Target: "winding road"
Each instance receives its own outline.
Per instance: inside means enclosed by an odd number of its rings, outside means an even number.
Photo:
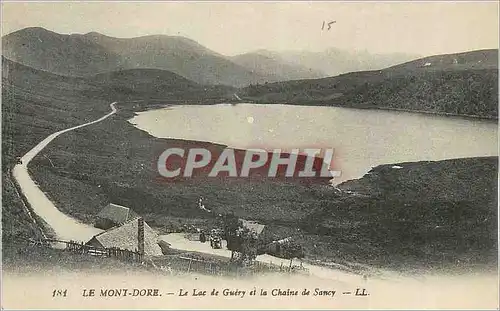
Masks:
[[[112,111],[104,116],[94,121],[59,131],[52,134],[47,137],[24,155],[21,159],[21,163],[16,165],[13,170],[13,176],[19,185],[22,192],[35,213],[45,221],[53,230],[56,238],[62,240],[87,241],[102,231],[92,226],[82,223],[75,219],[61,212],[38,186],[28,173],[28,166],[32,159],[37,155],[52,141],[61,134],[100,122],[106,119],[117,112],[114,101],[110,106]],[[160,237],[165,241],[171,244],[172,248],[190,251],[196,251],[219,256],[230,257],[230,251],[226,249],[213,250],[206,242],[205,244],[188,240],[181,234],[168,234]],[[344,282],[354,283],[361,281],[361,276],[315,265],[304,263],[304,267],[308,269],[310,274],[323,278]],[[290,261],[267,255],[259,255],[257,260],[263,262],[287,266]]]
[[[117,112],[115,102],[110,104],[112,111],[99,119],[80,125],[59,131],[52,134],[47,137],[24,155],[21,159],[21,163],[17,164],[13,169],[13,176],[19,185],[22,192],[31,206],[34,212],[46,222],[53,230],[56,238],[64,240],[87,241],[102,230],[93,227],[82,223],[70,217],[63,213],[53,204],[30,176],[28,170],[28,166],[32,159],[38,154],[53,140],[60,135],[70,131],[85,127],[102,121],[106,119]]]

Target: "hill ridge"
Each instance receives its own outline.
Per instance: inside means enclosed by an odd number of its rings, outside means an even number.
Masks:
[[[218,84],[240,86],[265,80],[265,77],[257,75],[234,63],[217,53],[201,45],[195,41],[181,36],[153,35],[134,38],[115,38],[92,32],[85,34],[59,34],[40,27],[33,27],[19,30],[2,37],[2,51],[5,56],[19,63],[35,68],[67,76],[89,76],[100,73],[124,69],[143,68],[156,68],[171,71],[196,82],[204,84]]]

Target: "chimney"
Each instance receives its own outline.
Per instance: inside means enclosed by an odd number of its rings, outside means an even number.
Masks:
[[[144,255],[144,220],[142,217],[138,219],[138,252],[143,255]]]

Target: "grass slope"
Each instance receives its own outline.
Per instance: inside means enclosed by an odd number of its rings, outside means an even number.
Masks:
[[[2,53],[5,57],[34,68],[68,76],[76,76],[85,77],[107,72],[131,69],[157,69],[170,71],[191,80],[203,84],[243,86],[252,83],[267,81],[266,76],[255,73],[204,47],[192,40],[178,36],[157,35],[132,38],[113,38],[94,32],[83,35],[79,34],[66,35],[57,33],[38,27],[30,27],[5,35],[2,39]]]
[[[204,87],[169,72],[163,71],[133,70],[107,74],[86,79],[61,76],[31,68],[11,61],[2,57],[2,194],[3,202],[2,211],[3,241],[9,242],[14,236],[40,237],[40,230],[26,214],[25,209],[16,191],[10,172],[17,159],[53,132],[94,120],[109,112],[109,102],[118,99],[148,98],[144,94],[160,97],[180,97],[181,92],[189,94],[190,98],[215,98],[227,89],[222,87]],[[148,102],[133,103],[139,109]],[[104,79],[111,82],[103,85]]]
[[[17,157],[21,156],[51,133],[72,126],[86,122],[104,114],[109,108],[108,103],[102,100],[97,100],[86,97],[84,93],[96,87],[81,79],[64,77],[41,71],[12,62],[2,57],[2,214],[2,240],[7,243],[16,236],[29,237],[41,237],[40,229],[28,216],[11,178],[10,171],[15,164]]]
[[[383,165],[376,167],[361,179],[346,182],[339,186],[347,195],[321,209],[314,211],[303,220],[304,230],[333,238],[327,244],[329,249],[338,249],[338,243],[354,244],[372,250],[365,253],[364,262],[379,264],[386,263],[396,266],[444,266],[448,264],[462,265],[495,263],[497,254],[497,217],[498,157],[459,159],[431,162],[402,163],[400,169],[395,169],[390,165]]]
[[[300,80],[249,86],[241,90],[239,97],[261,103],[282,103],[380,109],[394,109],[459,115],[476,116],[486,118],[498,118],[498,72],[496,63],[498,54],[498,50],[487,50],[458,54],[434,56],[377,71],[356,72],[322,79]],[[432,66],[424,66],[428,62]]]
[[[197,208],[197,199],[203,196],[208,207],[217,212],[234,212],[239,216],[258,220],[267,224],[267,239],[294,235],[305,245],[309,258],[336,261],[352,261],[403,268],[423,266],[464,265],[468,267],[496,264],[496,216],[497,158],[468,159],[402,164],[403,169],[398,170],[385,166],[376,168],[362,179],[342,184],[340,193],[325,185],[308,185],[295,183],[230,180],[198,180],[175,183],[158,182],[154,165],[157,155],[167,147],[205,146],[214,149],[223,149],[223,145],[154,138],[126,122],[135,110],[147,109],[158,102],[147,100],[140,103],[119,103],[120,112],[104,122],[60,135],[28,166],[36,181],[61,210],[90,224],[99,209],[110,202],[126,205],[145,216],[149,224],[164,230],[176,222],[196,222],[207,226],[214,221],[213,215]],[[60,129],[98,117],[108,112],[108,101],[95,101],[100,92],[110,99],[117,84],[133,91],[137,74],[143,81],[145,72],[127,71],[109,85],[98,80],[69,79],[37,71],[5,60],[8,71],[3,81],[4,130],[4,175],[12,164],[16,155],[20,155],[48,134]],[[4,241],[15,228],[30,227],[12,218],[19,214],[16,196],[4,188]],[[126,98],[139,98],[154,89],[150,84],[163,83],[158,74],[177,81],[171,74],[154,72],[136,95],[132,92]],[[197,86],[181,79],[181,84],[189,90]],[[206,88],[200,87],[198,95],[202,95]]]
[[[169,71],[154,69],[130,69],[105,73],[93,76],[86,79],[89,83],[95,84],[101,87],[91,95],[97,98],[105,98],[111,101],[134,101],[138,100],[143,101],[158,99],[163,99],[196,102],[206,104],[217,103],[232,97],[236,89],[226,86],[201,85]]]

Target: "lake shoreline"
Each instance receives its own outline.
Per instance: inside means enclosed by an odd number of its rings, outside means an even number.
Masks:
[[[431,115],[447,117],[454,117],[468,119],[475,119],[487,121],[498,122],[499,119],[498,116],[488,116],[474,115],[460,114],[441,112],[409,109],[399,108],[383,107],[369,106],[365,107],[357,106],[349,106],[334,104],[324,104],[316,102],[307,104],[299,103],[287,102],[279,103],[263,101],[249,101],[248,104],[262,105],[277,105],[275,104],[284,105],[296,106],[319,107],[325,107],[340,108],[361,110],[388,111],[406,112],[409,113]],[[242,104],[246,104],[248,103],[237,103],[234,105]],[[212,105],[218,105],[216,104],[209,104]]]
[[[42,156],[36,158],[30,170],[37,182],[65,212],[87,223],[92,223],[95,215],[105,204],[112,202],[129,207],[145,217],[148,224],[162,232],[179,229],[184,223],[207,229],[214,225],[214,221],[209,214],[196,208],[197,199],[202,196],[209,207],[222,212],[234,211],[239,217],[261,221],[269,229],[268,238],[294,236],[307,247],[311,260],[357,262],[374,266],[402,270],[412,267],[439,267],[445,265],[457,265],[454,259],[473,258],[463,262],[460,267],[492,265],[491,249],[482,249],[473,254],[457,252],[442,254],[438,251],[427,254],[418,248],[426,245],[397,244],[401,224],[398,214],[403,203],[419,209],[424,208],[439,211],[439,207],[456,204],[469,211],[477,210],[479,214],[491,213],[494,202],[483,198],[491,193],[483,185],[494,183],[497,163],[498,157],[405,163],[402,169],[392,169],[398,162],[382,166],[363,178],[348,181],[340,186],[340,193],[329,186],[304,186],[286,183],[268,183],[196,182],[184,184],[158,184],[151,181],[154,168],[149,167],[153,151],[166,146],[191,145],[193,141],[157,138],[126,121],[135,113],[126,107],[105,124],[98,124],[58,139],[48,146],[47,155],[73,168],[69,171],[55,168]],[[415,225],[423,230],[416,233],[420,235],[430,231],[416,219],[404,224],[407,231]],[[463,234],[474,229],[459,227],[445,227],[453,230],[452,234]],[[364,214],[371,210],[376,211],[378,206],[386,208],[388,212],[370,216]],[[471,176],[479,177],[469,181],[464,188],[455,182]],[[430,197],[433,189],[439,190],[432,199],[421,201],[422,196]],[[471,202],[454,199],[458,195],[473,198]],[[72,143],[75,149],[72,155],[63,151]],[[99,141],[85,139],[98,133],[102,136]],[[361,233],[368,235],[362,241],[356,237]],[[405,192],[393,193],[398,185]],[[424,218],[424,224],[433,222],[432,218]],[[395,197],[392,201],[387,199],[389,194]],[[460,178],[449,178],[459,173]],[[207,147],[212,148],[213,144],[206,143]],[[446,264],[440,256],[445,256]],[[114,157],[105,156],[109,153]]]
[[[473,115],[449,113],[444,112],[430,111],[385,107],[361,107],[337,105],[333,104],[310,103],[304,104],[300,103],[286,102],[281,103],[260,101],[244,101],[246,102],[232,100],[228,100],[223,102],[201,103],[196,104],[184,102],[182,103],[173,103],[148,105],[144,106],[144,110],[138,111],[134,111],[134,116],[143,112],[179,106],[205,106],[228,105],[234,106],[243,105],[285,105],[292,106],[315,107],[320,107],[343,108],[351,110],[362,110],[385,111],[390,111],[403,112],[413,114],[421,114],[433,116],[475,120],[488,121],[498,123],[499,119],[498,116],[489,116]],[[153,99],[153,101],[164,101],[159,99]]]
[[[152,136],[159,138],[174,139],[223,145],[236,150],[263,149],[270,152],[277,148],[287,153],[294,149],[303,150],[309,148],[334,149],[334,169],[344,173],[335,180],[335,184],[350,180],[360,178],[374,166],[391,163],[444,160],[449,159],[498,155],[497,144],[498,131],[491,120],[476,119],[410,112],[336,107],[318,107],[278,104],[265,106],[251,103],[208,105],[173,103],[165,103],[158,109],[148,109],[131,113],[128,122]],[[312,130],[317,133],[312,138],[306,133]],[[462,140],[474,142],[469,146],[463,145]]]

